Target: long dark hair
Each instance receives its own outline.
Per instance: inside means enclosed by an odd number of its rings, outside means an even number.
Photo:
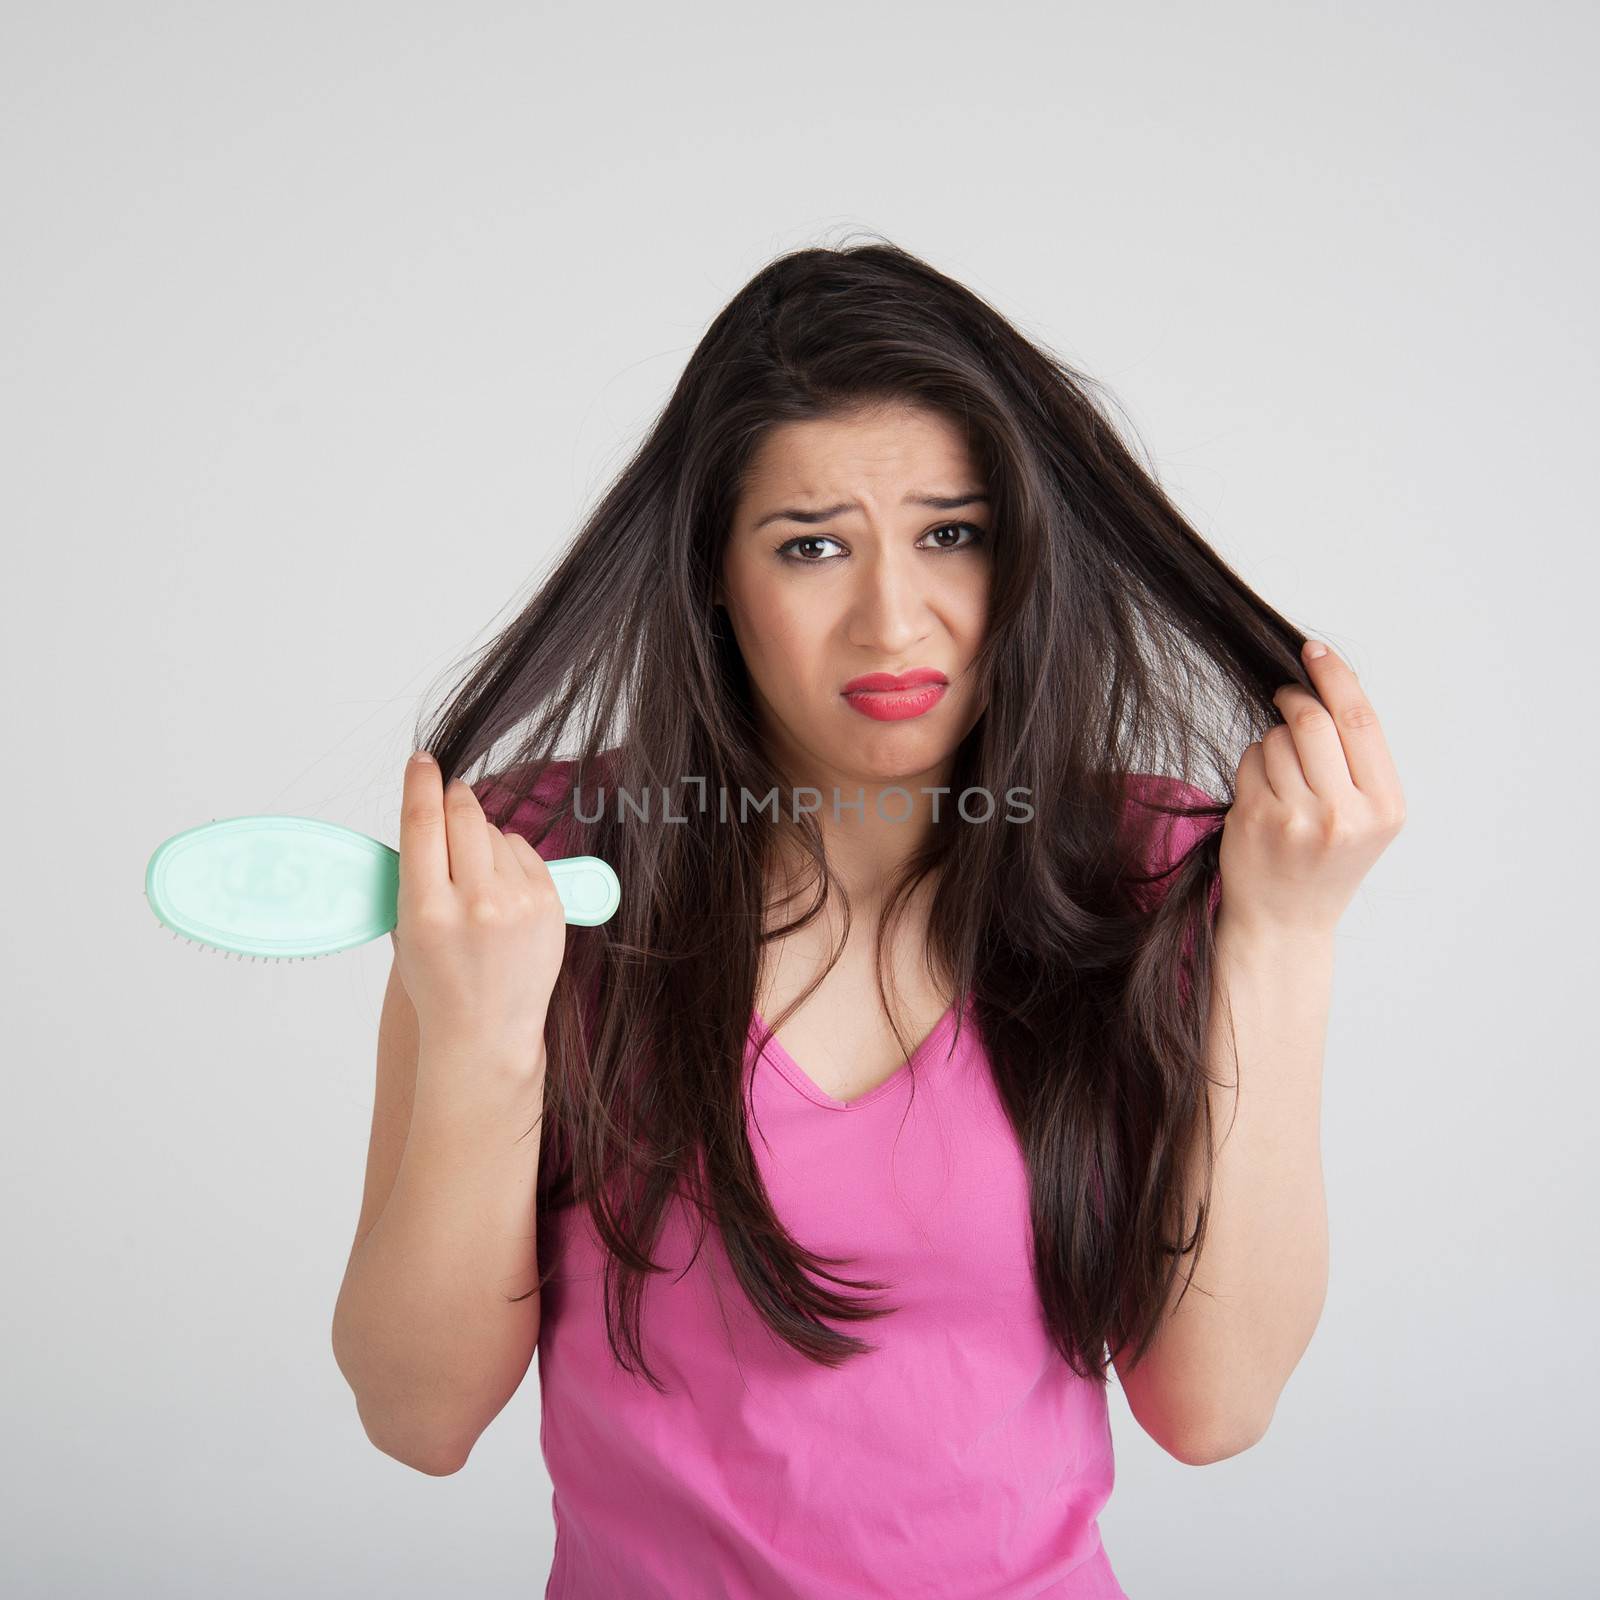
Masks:
[[[1035,815],[1026,824],[967,826],[948,809],[889,900],[886,930],[921,879],[933,875],[927,958],[974,1017],[1030,1176],[1035,1281],[1053,1341],[1077,1374],[1106,1382],[1110,1355],[1136,1363],[1157,1331],[1176,1276],[1201,1256],[1212,1176],[1207,1064],[1221,824],[1244,747],[1282,719],[1270,697],[1286,681],[1310,685],[1298,655],[1305,636],[1256,595],[1198,535],[1124,443],[1094,382],[1025,337],[975,293],[898,247],[877,241],[842,249],[804,248],[769,262],[711,322],[654,426],[520,614],[474,657],[461,685],[418,737],[450,779],[488,762],[475,786],[492,821],[599,856],[614,864],[625,892],[617,916],[598,929],[573,929],[551,1007],[539,1181],[540,1210],[585,1203],[606,1253],[607,1331],[616,1360],[664,1391],[642,1350],[640,1304],[651,1251],[676,1195],[716,1226],[741,1287],[777,1337],[829,1367],[876,1346],[836,1327],[893,1312],[838,1291],[893,1287],[835,1275],[848,1261],[809,1253],[774,1215],[747,1136],[741,1075],[765,940],[805,923],[836,895],[814,817],[792,820],[791,792],[761,746],[741,657],[712,595],[742,476],[767,429],[891,401],[927,408],[962,426],[992,499],[992,612],[974,669],[987,707],[956,753],[952,789],[1026,790]],[[773,925],[772,875],[780,827],[810,855],[818,889],[810,908]],[[697,796],[780,794],[780,824],[733,825]],[[1202,1144],[1205,1199],[1186,1216],[1186,1151]],[[667,791],[674,825],[640,825],[638,797]]]

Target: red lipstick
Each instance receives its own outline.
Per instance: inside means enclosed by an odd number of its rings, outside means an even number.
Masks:
[[[875,720],[889,721],[906,719],[924,714],[942,699],[948,688],[946,675],[935,669],[918,668],[899,674],[877,672],[865,674],[852,679],[841,690],[842,698],[855,710]]]

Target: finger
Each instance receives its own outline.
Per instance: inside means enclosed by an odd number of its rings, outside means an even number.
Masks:
[[[407,762],[404,775],[400,827],[400,870],[398,892],[403,901],[436,890],[449,882],[449,858],[440,769],[431,757]]]
[[[1246,748],[1236,770],[1234,782],[1234,794],[1236,806],[1247,800],[1258,791],[1273,794],[1273,788],[1266,769],[1262,741],[1254,741]]]
[[[1295,738],[1289,727],[1285,725],[1269,729],[1262,741],[1261,748],[1265,774],[1274,793],[1279,799],[1290,803],[1313,794],[1305,775]]]
[[[446,814],[451,881],[459,887],[466,888],[482,884],[493,876],[495,869],[494,854],[489,835],[489,825],[480,803],[470,786],[456,777],[444,789],[444,809]]]
[[[1273,698],[1291,735],[1305,785],[1321,797],[1331,799],[1352,788],[1353,781],[1340,735],[1329,710],[1316,695],[1296,684],[1285,684],[1275,691]]]
[[[487,829],[492,849],[495,874],[507,873],[521,875],[521,868],[514,842],[515,836],[489,822]]]
[[[521,833],[511,831],[504,834],[513,861],[518,870],[528,873],[532,872],[534,863],[544,864],[542,858],[528,839]]]
[[[1307,671],[1333,722],[1342,747],[1351,781],[1357,789],[1375,799],[1396,797],[1400,789],[1399,778],[1380,721],[1352,668],[1329,646],[1322,655],[1314,657],[1308,653],[1311,646],[1322,641],[1308,640],[1304,657]]]

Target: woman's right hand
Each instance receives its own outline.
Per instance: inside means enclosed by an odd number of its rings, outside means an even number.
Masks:
[[[392,934],[398,973],[417,1014],[420,1035],[426,1043],[466,1044],[526,1066],[530,1075],[544,1070],[544,1019],[565,951],[565,909],[545,862],[525,838],[492,825],[471,787],[457,778],[444,787],[440,768],[430,757],[407,761],[402,802],[397,922]]]

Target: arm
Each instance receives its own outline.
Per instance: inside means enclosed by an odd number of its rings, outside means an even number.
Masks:
[[[1325,1301],[1328,1276],[1328,1228],[1320,1149],[1321,1082],[1333,963],[1333,937],[1266,934],[1229,921],[1226,898],[1217,923],[1209,1061],[1214,1173],[1206,1240],[1188,1292],[1182,1293],[1188,1265],[1175,1283],[1167,1320],[1137,1368],[1117,1370],[1132,1412],[1143,1428],[1172,1454],[1189,1464],[1213,1462],[1244,1451],[1265,1433],[1282,1390],[1309,1343]],[[1190,1152],[1187,1216],[1192,1227],[1203,1179],[1203,1151]],[[1228,1028],[1230,1002],[1238,1055]]]
[[[471,1071],[457,1071],[420,1039],[415,1011],[394,968],[383,1005],[373,1123],[361,1217],[333,1319],[335,1360],[353,1391],[364,1430],[377,1448],[420,1471],[442,1476],[460,1469],[477,1438],[514,1394],[533,1358],[539,1331],[535,1199],[543,1074],[530,1083],[525,1070],[476,1060]],[[453,1051],[488,1050],[464,1041],[440,1046]],[[468,1081],[483,1087],[468,1098],[459,1086]],[[533,1296],[512,1302],[532,1285]]]
[[[1245,750],[1220,847],[1221,898],[1207,1053],[1216,1165],[1208,1232],[1191,1285],[1136,1370],[1122,1376],[1140,1424],[1186,1462],[1216,1461],[1247,1448],[1261,1437],[1321,1315],[1328,1280],[1328,1230],[1320,1151],[1321,1078],[1331,985],[1334,928],[1364,876],[1405,823],[1405,799],[1375,710],[1349,666],[1321,641],[1307,640],[1301,649],[1312,686],[1284,683],[1272,696],[1284,720]],[[1188,1194],[1195,1199],[1192,1155]]]

